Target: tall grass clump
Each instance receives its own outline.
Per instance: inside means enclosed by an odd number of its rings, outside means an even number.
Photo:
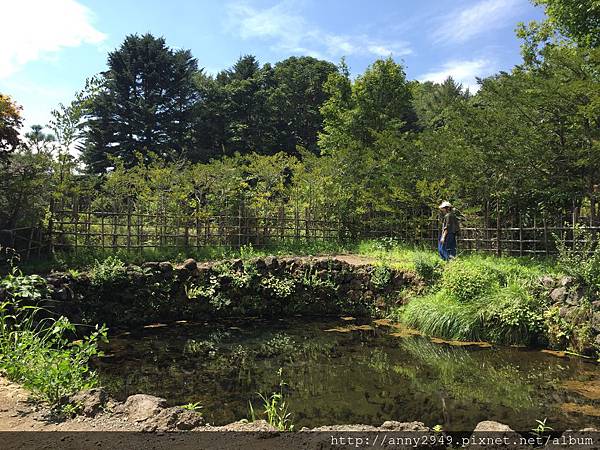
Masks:
[[[547,306],[534,293],[533,282],[539,274],[539,268],[529,267],[519,268],[519,261],[477,256],[456,259],[446,265],[437,288],[422,297],[413,298],[404,308],[400,316],[402,321],[428,335],[449,339],[464,340],[484,340],[507,344],[535,344],[543,340],[545,329],[543,313]]]
[[[98,343],[106,339],[107,331],[105,327],[97,328],[89,335],[77,340],[76,327],[65,317],[54,318],[49,311],[39,306],[39,302],[45,298],[47,286],[42,278],[36,275],[24,275],[14,266],[9,274],[0,279],[0,371],[11,380],[21,384],[32,393],[36,399],[47,402],[53,408],[63,409],[68,406],[67,398],[80,390],[95,386],[97,382],[96,374],[90,370],[88,363],[92,357],[99,355]]]

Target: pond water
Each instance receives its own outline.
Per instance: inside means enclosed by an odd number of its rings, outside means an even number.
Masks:
[[[95,363],[103,385],[120,401],[137,392],[165,397],[172,406],[198,402],[208,422],[216,425],[229,423],[249,416],[248,401],[260,410],[259,392],[267,395],[279,389],[280,377],[277,372],[281,367],[285,393],[296,427],[356,423],[378,425],[387,420],[409,421],[418,420],[431,427],[439,423],[447,431],[471,431],[480,420],[495,420],[509,425],[517,430],[527,431],[536,426],[536,419],[545,419],[556,430],[600,425],[600,370],[595,364],[579,359],[560,358],[540,351],[480,345],[460,346],[435,342],[383,321],[359,324],[351,318],[316,322],[290,321],[269,322],[248,320],[238,323],[197,323],[157,324],[113,337],[105,349],[106,356]]]

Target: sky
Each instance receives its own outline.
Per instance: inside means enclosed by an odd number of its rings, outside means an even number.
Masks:
[[[127,35],[149,33],[164,37],[170,47],[190,49],[206,72],[215,73],[231,66],[241,55],[254,54],[261,63],[274,63],[293,55],[309,55],[338,63],[344,56],[353,76],[359,75],[376,59],[390,56],[404,64],[409,79],[441,81],[450,75],[473,91],[477,89],[476,77],[485,77],[502,70],[507,71],[520,62],[519,43],[514,31],[517,23],[542,19],[543,11],[524,0],[176,0],[0,0],[3,19],[0,29],[0,92],[11,95],[22,106],[27,130],[33,124],[47,124],[51,111],[60,103],[71,102],[74,92],[84,87],[85,79],[106,69],[107,54],[118,47]]]

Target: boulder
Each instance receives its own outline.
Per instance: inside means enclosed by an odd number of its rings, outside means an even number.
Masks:
[[[554,278],[550,276],[546,275],[542,277],[541,276],[540,282],[542,286],[549,289],[552,288],[556,285],[556,282]]]
[[[550,296],[553,301],[557,303],[563,303],[565,300],[567,296],[568,292],[566,288],[567,287],[559,287],[554,289],[550,292]]]
[[[480,432],[509,433],[514,433],[514,431],[507,425],[498,422],[492,421],[483,421],[479,422],[474,430],[474,433]]]
[[[223,431],[235,431],[246,432],[269,433],[277,433],[280,431],[274,427],[264,420],[257,420],[249,423],[246,419],[220,427],[215,427],[214,430]]]
[[[171,274],[173,271],[173,265],[169,262],[164,261],[166,262],[161,262],[159,263],[159,267],[160,271],[164,274]]]
[[[393,431],[408,431],[427,432],[431,430],[423,424],[425,423],[415,421],[411,422],[386,421],[385,421],[381,426],[382,429]]]
[[[470,444],[467,448],[479,448],[486,449],[509,448],[513,449],[530,448],[529,446],[524,446],[520,444],[521,435],[517,433],[508,426],[499,422],[491,421],[483,421],[478,423],[470,438]],[[480,442],[483,438],[484,442]]]
[[[156,271],[160,270],[160,263],[158,262],[145,262],[140,266],[144,269],[150,269]]]
[[[575,283],[575,278],[571,276],[563,276],[560,280],[559,284],[563,287],[569,287],[574,285]]]
[[[191,430],[200,426],[204,423],[202,415],[200,413],[184,409],[180,407],[171,407],[163,409],[156,415],[149,418],[146,422],[150,427],[155,426],[158,431]]]
[[[183,268],[191,272],[196,270],[197,268],[197,264],[196,260],[192,258],[188,258],[183,262],[182,267]]]
[[[143,422],[157,415],[160,411],[166,407],[166,399],[144,394],[136,394],[128,397],[123,407],[124,412],[127,416],[129,420],[137,422]]]
[[[276,270],[279,266],[279,262],[275,256],[270,255],[264,258],[264,263],[266,268],[271,271]]]
[[[108,393],[101,388],[92,388],[80,392],[70,397],[69,402],[77,407],[78,407],[79,413],[88,417],[92,417],[103,411],[103,410],[109,399]]]

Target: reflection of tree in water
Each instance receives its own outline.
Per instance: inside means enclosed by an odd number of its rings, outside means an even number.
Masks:
[[[398,374],[409,379],[416,389],[433,394],[441,394],[443,403],[447,397],[463,401],[474,401],[485,404],[501,405],[516,410],[526,409],[534,404],[532,395],[536,385],[527,383],[522,380],[523,376],[515,366],[505,362],[492,363],[475,359],[470,351],[459,348],[450,348],[433,343],[421,338],[408,338],[401,341],[400,347],[414,358],[410,366],[395,365],[392,370]]]

